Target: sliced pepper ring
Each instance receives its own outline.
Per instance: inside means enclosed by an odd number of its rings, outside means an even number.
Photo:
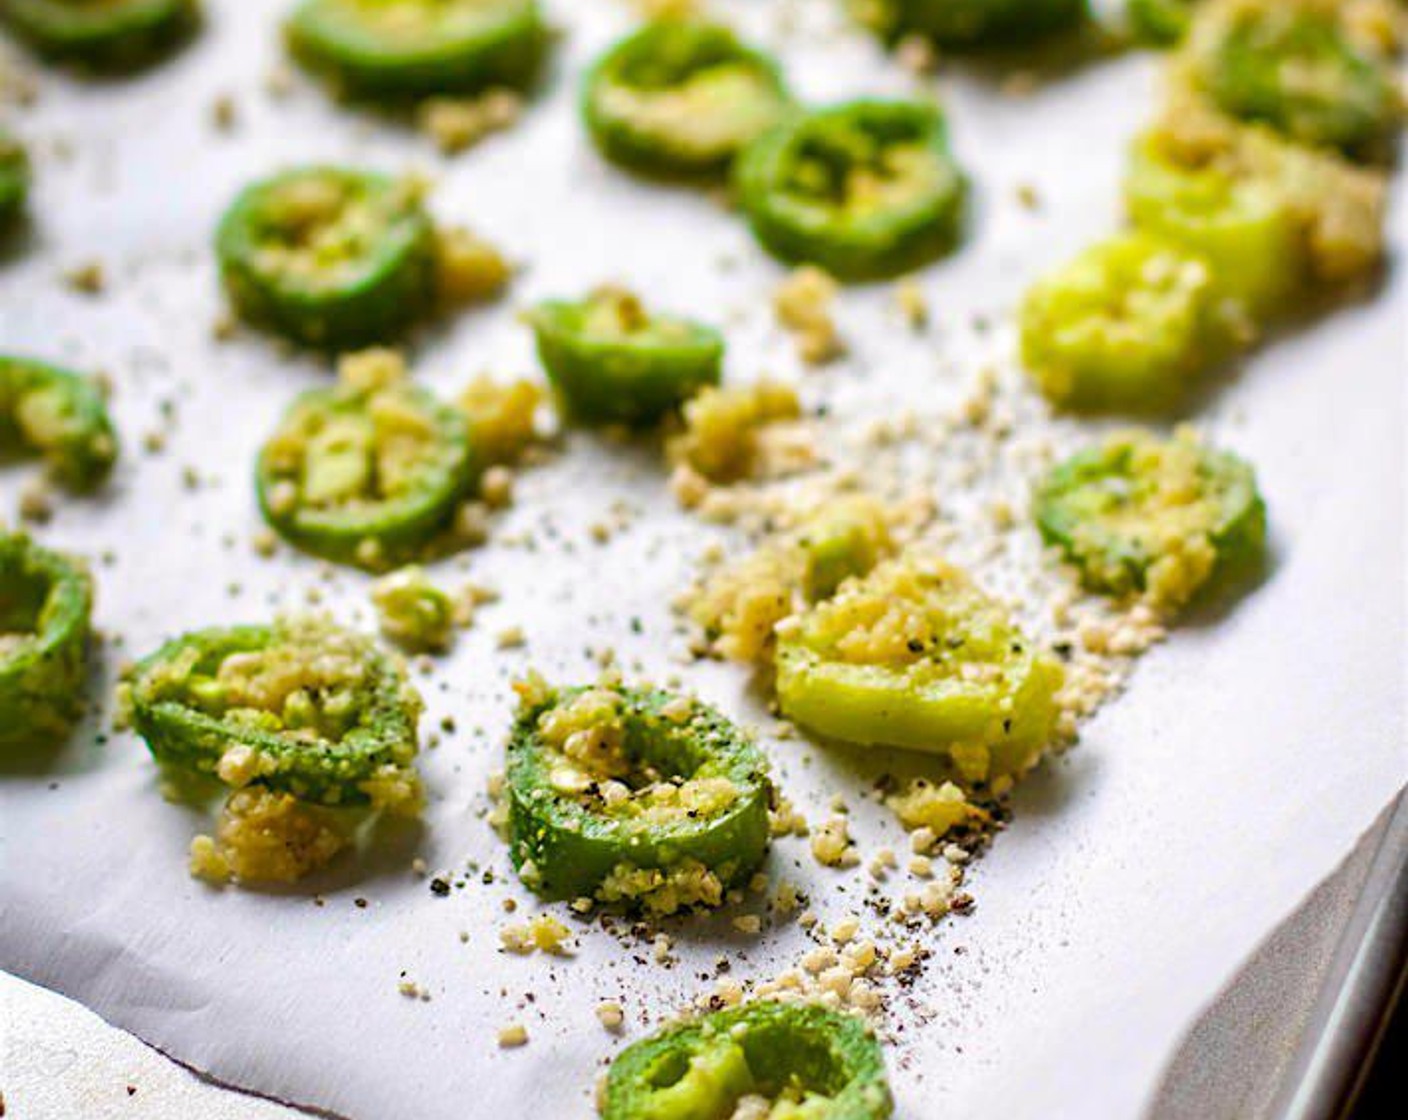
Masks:
[[[96,487],[110,472],[118,452],[118,441],[102,395],[90,379],[34,360],[0,355],[0,449],[20,448],[40,455],[56,478],[70,488],[82,491]]]
[[[297,398],[259,454],[256,471],[257,496],[266,520],[284,537],[303,550],[327,558],[378,570],[408,559],[448,523],[476,480],[467,421],[460,411],[436,399],[428,390],[401,382],[362,384],[345,381],[333,387],[307,391]]]
[[[1118,595],[1138,590],[1174,607],[1189,600],[1218,573],[1243,570],[1262,556],[1266,535],[1266,510],[1251,467],[1235,455],[1205,447],[1187,432],[1165,441],[1142,431],[1121,432],[1054,467],[1034,496],[1034,517],[1045,541],[1060,548],[1080,570],[1084,583],[1092,589]]]
[[[579,302],[552,300],[541,303],[528,314],[542,364],[560,399],[574,418],[588,424],[613,423],[650,424],[704,388],[721,382],[724,341],[721,333],[710,327],[678,316],[648,311],[636,296],[616,287],[602,287]]]
[[[1309,262],[1303,247],[1300,224],[1284,193],[1262,179],[1244,176],[1240,178],[1212,166],[1197,168],[1181,165],[1162,152],[1157,136],[1147,136],[1136,142],[1124,188],[1127,211],[1135,226],[1200,255],[1209,262],[1218,297],[1234,301],[1240,313],[1262,321],[1284,311],[1308,280]]]
[[[590,69],[582,85],[581,103],[583,118],[598,149],[613,162],[648,173],[678,176],[707,174],[724,170],[742,148],[780,120],[790,101],[780,72],[774,60],[739,41],[732,31],[722,26],[691,21],[665,20],[646,25],[608,50]]]
[[[1203,0],[1128,0],[1127,11],[1132,29],[1142,41],[1157,46],[1170,46],[1182,40],[1187,33],[1192,22],[1195,9],[1201,4]]]
[[[250,186],[238,196],[220,223],[216,244],[223,282],[236,308],[246,318],[311,346],[346,349],[396,337],[431,309],[435,301],[436,233],[413,184],[378,174],[337,167],[310,167],[292,170]]]
[[[443,93],[472,93],[493,86],[524,87],[532,81],[538,70],[549,38],[537,0],[304,0],[288,20],[287,35],[295,54],[315,68],[332,76],[351,94],[422,96]]]
[[[1399,106],[1392,69],[1360,48],[1347,34],[1339,13],[1321,3],[1287,0],[1271,3],[1237,0],[1209,8],[1208,18],[1197,21],[1190,39],[1190,62],[1197,80],[1223,111],[1244,120],[1264,122],[1299,143],[1340,149],[1355,155],[1374,154],[1398,126]]]
[[[29,160],[25,149],[21,143],[7,131],[0,127],[0,231],[18,216],[24,206],[29,190],[31,176]]]
[[[894,39],[907,34],[919,34],[948,49],[982,48],[1025,45],[1077,26],[1088,16],[1087,0],[848,0],[857,19],[888,39]]]
[[[863,745],[886,745],[949,755],[966,780],[977,782],[1018,775],[1035,763],[1052,738],[1057,715],[1055,696],[1064,678],[1060,666],[1020,633],[999,606],[981,592],[961,570],[936,558],[906,554],[878,565],[867,577],[843,583],[835,596],[778,626],[776,691],[783,715],[828,738]]]
[[[1215,280],[1206,259],[1169,241],[1144,232],[1131,232],[1092,246],[1067,264],[1038,280],[1027,292],[1019,315],[1023,362],[1045,396],[1054,403],[1074,410],[1152,412],[1166,410],[1177,404],[1222,337],[1217,317]]]
[[[613,1060],[606,1083],[603,1120],[661,1120],[668,1117],[695,1120],[729,1120],[745,1097],[762,1098],[770,1120],[885,1120],[893,1114],[893,1101],[879,1044],[862,1019],[815,1004],[759,1001],[716,1012],[667,1028],[626,1048]]]
[[[359,806],[379,801],[381,788],[414,781],[413,761],[418,749],[416,727],[422,705],[399,660],[382,653],[370,640],[319,617],[283,618],[271,624],[208,629],[176,637],[139,663],[127,687],[134,726],[158,761],[177,770],[214,777],[235,788],[257,785],[325,806]]]
[[[727,889],[747,880],[763,859],[769,840],[768,813],[772,792],[765,755],[720,713],[702,703],[662,691],[603,687],[554,690],[544,688],[524,697],[508,746],[507,787],[511,857],[525,883],[548,898],[594,898],[668,912],[690,905],[718,905]]]
[[[739,198],[757,238],[767,250],[786,261],[815,263],[842,280],[882,279],[912,270],[951,250],[958,238],[967,184],[950,151],[944,117],[935,104],[865,100],[797,114],[749,145],[734,166]]]
[[[25,534],[0,533],[0,745],[53,742],[65,735],[80,711],[92,606],[92,581],[85,567],[76,560],[39,547]]]
[[[39,53],[51,57],[72,60],[107,69],[122,69],[141,65],[188,35],[200,21],[199,0],[7,0],[0,7],[0,19]]]

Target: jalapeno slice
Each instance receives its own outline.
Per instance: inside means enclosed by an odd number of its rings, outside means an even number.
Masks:
[[[173,45],[192,31],[199,20],[200,9],[197,0],[0,0],[0,17],[13,32],[41,54],[105,68],[122,68],[139,65]]]
[[[1159,46],[1167,46],[1177,43],[1184,38],[1192,21],[1194,12],[1202,0],[1128,0],[1127,11],[1131,26],[1137,36],[1145,42]]]
[[[814,263],[843,280],[880,279],[910,271],[946,253],[957,241],[967,184],[950,151],[944,118],[937,106],[913,102],[859,101],[798,114],[761,137],[745,150],[735,165],[738,196],[755,234],[765,248],[785,261]]]
[[[26,150],[20,142],[0,127],[0,232],[15,220],[24,207],[30,184],[30,166]]]
[[[312,67],[331,75],[347,91],[355,94],[421,96],[439,93],[471,93],[493,86],[525,87],[536,76],[547,42],[547,32],[537,0],[304,0],[287,22],[287,33],[294,53]]]
[[[341,628],[322,616],[281,618],[270,624],[207,629],[177,637],[140,662],[127,687],[133,724],[159,762],[174,769],[214,777],[233,787],[257,786],[324,806],[359,806],[377,802],[388,783],[414,781],[413,761],[418,749],[416,727],[422,704],[400,661],[383,653],[369,639]]]
[[[393,338],[429,312],[435,301],[436,233],[413,184],[377,174],[337,167],[312,167],[293,170],[252,185],[239,196],[223,218],[216,238],[223,283],[241,315],[307,345],[344,349]]]
[[[890,39],[907,34],[919,34],[951,49],[990,47],[1026,44],[1075,27],[1088,16],[1086,0],[848,0],[856,19]]]
[[[1039,280],[1028,292],[1019,314],[1023,361],[1044,394],[1057,405],[1084,411],[1157,411],[1171,408],[1186,391],[1195,372],[1207,361],[1215,338],[1215,282],[1207,260],[1163,239],[1144,232],[1125,233],[1088,249],[1070,263]]]
[[[1052,738],[1057,712],[1055,695],[1063,680],[1062,668],[1014,628],[1001,608],[982,593],[962,571],[934,557],[906,554],[878,565],[867,577],[843,583],[836,595],[778,627],[776,690],[782,714],[826,737],[863,745],[887,745],[948,755],[968,781],[981,781],[1019,773],[1035,763]]]
[[[1196,24],[1189,43],[1191,72],[1222,110],[1240,119],[1264,122],[1297,142],[1340,149],[1351,154],[1370,154],[1380,147],[1398,125],[1399,105],[1391,69],[1350,39],[1336,9],[1316,0],[1233,0],[1213,6]]]
[[[1283,194],[1265,180],[1234,176],[1215,167],[1188,168],[1168,158],[1154,137],[1137,142],[1125,184],[1126,206],[1135,226],[1201,255],[1210,265],[1217,292],[1259,320],[1281,311],[1303,286],[1308,268],[1296,215]]]
[[[535,333],[539,358],[565,408],[576,420],[589,424],[613,423],[650,424],[707,386],[717,385],[721,379],[724,339],[714,328],[677,316],[649,311],[634,294],[617,287],[601,287],[579,302],[556,300],[540,303],[527,317]]]
[[[1207,169],[1274,194],[1294,215],[1301,251],[1313,283],[1335,285],[1362,278],[1376,269],[1384,254],[1387,182],[1379,169],[1354,165],[1335,152],[1307,147],[1288,141],[1265,125],[1242,123],[1219,112],[1198,92],[1176,83],[1159,120],[1142,141],[1156,151],[1156,159],[1192,173]]]
[[[1187,430],[1168,440],[1140,431],[1121,432],[1059,464],[1039,486],[1034,499],[1034,517],[1045,541],[1059,547],[1078,568],[1087,587],[1117,595],[1144,591],[1157,601],[1173,606],[1186,602],[1219,573],[1243,570],[1262,556],[1266,534],[1266,510],[1251,467],[1236,456],[1204,446]]]
[[[461,412],[404,380],[403,365],[374,350],[344,361],[342,379],[335,387],[309,390],[298,397],[260,453],[256,475],[259,504],[268,522],[290,542],[315,555],[378,570],[409,558],[447,523],[476,481],[466,418]]]
[[[11,451],[16,449],[40,455],[55,478],[70,488],[81,491],[95,488],[109,474],[118,453],[118,441],[101,392],[91,381],[76,374],[34,360],[0,355],[0,450]]]
[[[92,600],[92,582],[86,568],[75,559],[39,547],[25,534],[0,533],[0,745],[53,743],[64,736],[79,713],[85,672]]]
[[[598,149],[610,160],[647,173],[687,176],[723,171],[742,148],[780,120],[788,107],[788,95],[776,62],[739,41],[732,31],[722,26],[688,21],[666,20],[648,24],[615,45],[590,69],[583,83],[581,103],[584,120]]]
[[[624,1049],[612,1063],[606,1084],[602,1120],[726,1120],[738,1116],[765,1116],[773,1120],[884,1120],[893,1114],[893,1101],[879,1044],[862,1019],[815,1004],[756,1001],[669,1027]]]
[[[748,879],[763,859],[769,839],[768,810],[772,791],[766,758],[748,738],[717,711],[693,699],[662,691],[603,686],[550,689],[538,682],[526,689],[508,746],[507,784],[511,857],[524,883],[548,898],[593,898],[663,913],[689,906],[717,906],[729,888]]]

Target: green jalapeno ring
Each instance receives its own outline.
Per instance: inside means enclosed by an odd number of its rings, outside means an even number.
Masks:
[[[435,307],[436,241],[434,228],[413,185],[378,174],[337,167],[316,166],[292,170],[254,184],[241,193],[223,217],[215,240],[222,278],[235,307],[246,318],[308,345],[337,349],[349,349],[395,337]]]
[[[372,786],[387,775],[408,773],[418,749],[416,730],[421,704],[399,661],[381,652],[373,642],[320,619],[281,619],[272,624],[206,629],[172,639],[139,663],[129,686],[133,725],[157,761],[179,772],[218,777],[232,786],[257,785],[325,806],[357,806],[375,802]],[[349,682],[334,689],[317,680],[286,693],[279,711],[257,707],[233,709],[222,706],[257,686],[240,680],[240,669],[222,683],[220,673],[238,660],[280,655],[281,651],[309,665],[335,658]],[[257,683],[257,666],[249,670]],[[279,685],[268,686],[277,697]]]
[[[1033,501],[1034,518],[1045,542],[1058,547],[1080,568],[1083,582],[1091,589],[1117,595],[1147,591],[1149,572],[1167,554],[1199,549],[1204,539],[1212,551],[1212,563],[1184,577],[1177,599],[1184,602],[1206,585],[1251,569],[1265,552],[1266,510],[1251,467],[1235,455],[1203,446],[1184,436],[1165,442],[1138,431],[1114,435],[1099,445],[1085,449],[1054,468],[1038,487]],[[1161,469],[1174,475],[1176,499],[1165,499],[1159,488]],[[1189,473],[1196,479],[1198,507],[1188,504]],[[1163,533],[1175,543],[1160,540]]]
[[[1294,2],[1272,8],[1235,3],[1212,9],[1212,17],[1197,24],[1189,43],[1193,74],[1222,110],[1243,120],[1263,122],[1296,141],[1361,156],[1376,154],[1398,125],[1400,109],[1390,67],[1359,49],[1347,36],[1336,13]]]
[[[277,433],[262,447],[256,469],[256,489],[261,512],[281,536],[313,555],[374,569],[389,568],[408,558],[446,526],[474,486],[476,473],[467,423],[463,414],[422,388],[403,384],[365,388],[345,384],[301,393],[281,421]],[[389,428],[391,441],[398,438],[397,427],[409,425],[420,440],[420,447],[401,450],[414,456],[409,464],[386,459],[395,446],[379,444],[378,415]]]
[[[1156,138],[1146,136],[1135,145],[1125,183],[1126,208],[1135,226],[1203,256],[1210,264],[1215,288],[1255,319],[1266,320],[1285,310],[1308,283],[1309,267],[1298,219],[1280,190],[1255,178],[1238,178],[1214,168],[1189,168],[1176,163],[1161,153]]]
[[[106,69],[125,69],[143,64],[188,36],[200,22],[199,0],[106,0],[102,3],[77,3],[72,0],[0,0],[0,19],[42,56],[76,61]]]
[[[91,381],[76,374],[34,360],[0,355],[0,449],[18,447],[39,452],[56,479],[73,490],[84,491],[96,487],[110,472],[118,452],[118,441],[101,394]]]
[[[352,94],[415,97],[444,93],[473,93],[495,86],[527,87],[536,76],[548,44],[548,32],[536,0],[452,0],[434,5],[421,0],[377,4],[364,0],[304,0],[289,19],[285,29],[294,54],[314,69],[327,73]]]
[[[777,62],[740,41],[727,27],[690,21],[664,20],[646,25],[613,46],[591,67],[582,83],[581,113],[596,147],[611,161],[644,173],[667,176],[702,176],[724,171],[741,149],[781,119],[790,101]]]
[[[815,1004],[756,1001],[672,1026],[627,1047],[613,1060],[606,1084],[603,1120],[659,1120],[664,1117],[690,1117],[696,1120],[721,1120],[732,1115],[742,1097],[759,1094],[772,1105],[767,1115],[778,1120],[887,1120],[894,1108],[879,1042],[860,1018]]]
[[[7,131],[0,127],[0,232],[19,216],[24,207],[29,191],[31,179],[31,170],[27,153],[23,145]]]
[[[1122,234],[1087,249],[1069,263],[1038,280],[1028,291],[1019,314],[1023,363],[1044,394],[1056,405],[1080,411],[1162,412],[1175,407],[1189,390],[1195,374],[1227,346],[1228,329],[1219,317],[1213,271],[1203,257],[1155,235],[1138,231]]]
[[[622,423],[637,425],[653,423],[705,387],[720,384],[725,343],[721,334],[711,327],[677,316],[647,311],[635,296],[618,288],[604,287],[578,302],[555,300],[542,302],[528,314],[541,362],[557,394],[573,418],[587,424]]]
[[[948,755],[967,781],[980,782],[1020,774],[1036,762],[1053,737],[1057,714],[1055,696],[1063,680],[1062,667],[1026,638],[962,571],[934,558],[904,555],[877,565],[866,577],[845,583],[834,596],[780,626],[775,658],[777,695],[782,715],[828,738],[860,745],[891,746]],[[878,630],[878,617],[902,620]]]
[[[1201,0],[1128,0],[1127,13],[1131,26],[1137,37],[1144,42],[1161,47],[1173,45],[1184,38],[1192,22],[1194,10]]]
[[[862,100],[797,114],[753,142],[735,163],[735,181],[741,205],[758,240],[770,253],[786,261],[814,263],[842,280],[881,279],[912,271],[951,250],[959,236],[967,182],[951,155],[943,113],[932,103]]]
[[[609,694],[619,698],[623,750],[631,770],[620,775],[631,796],[611,802],[607,782],[578,769],[543,738],[542,718],[596,691],[574,687],[537,697],[521,707],[508,746],[507,784],[511,859],[529,886],[547,898],[595,897],[608,877],[624,868],[664,872],[691,864],[714,874],[723,891],[747,880],[763,859],[769,842],[768,810],[772,794],[765,755],[729,721],[710,707],[661,691],[620,688]],[[707,782],[729,794],[706,807],[658,809],[649,798],[650,788],[632,784],[635,773],[658,772],[659,781]],[[688,708],[682,714],[673,710],[683,702]]]
[[[85,673],[93,593],[91,576],[79,560],[37,546],[26,534],[0,533],[0,745],[37,744],[62,739],[79,714]]]
[[[907,34],[918,34],[947,49],[964,49],[1026,45],[1076,27],[1088,17],[1087,0],[849,0],[849,5],[856,19],[891,41]]]

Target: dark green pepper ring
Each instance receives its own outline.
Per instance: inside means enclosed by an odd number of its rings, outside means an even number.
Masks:
[[[436,234],[416,184],[373,173],[334,167],[312,167],[293,170],[254,184],[240,194],[221,221],[216,244],[223,282],[235,306],[244,317],[311,346],[344,350],[395,337],[434,308],[436,296]]]
[[[664,176],[700,176],[724,171],[740,150],[781,119],[790,101],[780,72],[774,60],[739,41],[728,27],[689,21],[665,20],[646,25],[608,50],[589,70],[582,84],[581,111],[594,143],[609,160],[636,170]]]
[[[526,885],[548,898],[593,898],[669,912],[692,905],[719,905],[726,890],[747,880],[761,863],[769,842],[768,812],[772,794],[765,755],[727,719],[705,704],[662,691],[604,687],[551,690],[540,682],[524,695],[508,746],[507,789],[511,859]]]
[[[190,34],[200,22],[199,0],[51,0],[0,0],[0,19],[40,54],[111,70],[131,69],[151,60]]]
[[[1054,468],[1037,489],[1033,505],[1035,519],[1045,541],[1060,548],[1079,569],[1087,587],[1112,594],[1153,591],[1158,598],[1175,605],[1186,602],[1218,574],[1245,571],[1262,557],[1266,535],[1266,510],[1251,467],[1235,455],[1205,447],[1186,432],[1166,441],[1137,430],[1113,435],[1100,444],[1080,452]]]
[[[1194,10],[1202,0],[1128,0],[1127,13],[1131,28],[1142,42],[1161,47],[1172,45],[1182,40],[1191,25]]]
[[[306,391],[294,402],[259,455],[256,471],[257,496],[264,516],[280,535],[311,554],[372,569],[387,568],[409,559],[448,524],[476,482],[467,423],[462,413],[421,388],[393,379],[358,383],[345,374],[359,359],[374,364],[383,353],[374,351],[344,361],[344,380],[337,386]]]
[[[546,50],[548,35],[537,0],[304,0],[288,20],[287,34],[294,53],[312,67],[332,76],[350,94],[416,97],[452,93],[472,93],[495,86],[525,87],[534,79]]]
[[[418,749],[416,727],[422,705],[400,661],[380,651],[371,640],[336,626],[323,617],[279,619],[272,624],[202,630],[176,638],[139,663],[126,689],[133,725],[158,761],[181,772],[212,776],[233,787],[259,785],[325,806],[353,806],[379,802],[381,786],[414,781],[412,765]]]
[[[56,741],[64,736],[80,712],[92,602],[92,581],[85,567],[76,560],[39,547],[25,534],[0,533],[0,744],[37,744]]]
[[[24,207],[29,191],[31,176],[30,165],[26,150],[8,131],[0,127],[0,231],[17,218]]]
[[[1196,26],[1190,40],[1192,62],[1197,78],[1223,111],[1241,119],[1266,123],[1292,140],[1312,146],[1338,148],[1351,155],[1374,155],[1398,126],[1400,109],[1391,68],[1358,48],[1347,35],[1336,12],[1298,0],[1274,4],[1226,4]]]
[[[648,312],[634,295],[618,287],[601,287],[579,302],[552,300],[541,303],[526,316],[535,333],[539,357],[552,384],[574,419],[588,424],[615,423],[650,424],[677,407],[704,387],[720,383],[725,340],[715,329],[677,316]]]
[[[716,1012],[667,1028],[624,1049],[612,1063],[606,1084],[603,1120],[656,1120],[687,1117],[697,1120],[730,1117],[743,1097],[760,1097],[772,1107],[765,1113],[772,1120],[885,1120],[893,1114],[893,1101],[879,1044],[862,1019],[812,1003],[759,1001]]]
[[[79,491],[93,489],[109,474],[118,453],[118,443],[102,394],[91,381],[76,374],[29,359],[0,355],[0,449],[20,448],[40,453],[53,475],[66,486]]]
[[[815,263],[842,280],[882,279],[910,271],[948,252],[958,239],[966,187],[965,179],[950,153],[944,117],[936,105],[913,102],[859,101],[798,114],[754,142],[735,163],[738,197],[758,240],[772,253],[786,261]]]
[[[1026,45],[1077,26],[1088,17],[1087,0],[848,0],[856,19],[891,41],[907,34],[918,34],[946,48],[958,50]]]

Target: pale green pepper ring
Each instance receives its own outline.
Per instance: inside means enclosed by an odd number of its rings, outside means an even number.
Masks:
[[[308,167],[289,171],[250,186],[238,196],[221,221],[216,243],[222,279],[234,305],[245,318],[311,346],[345,350],[396,337],[433,309],[436,297],[436,234],[415,186],[383,175],[336,167]]]
[[[849,0],[849,5],[858,20],[889,40],[910,34],[921,35],[946,48],[957,50],[1022,46],[1074,28],[1088,17],[1087,0]]]
[[[30,359],[0,355],[0,450],[16,449],[41,455],[51,473],[64,485],[79,492],[93,489],[108,476],[118,454],[118,441],[102,395],[92,381],[73,373]]]
[[[178,43],[192,32],[201,20],[199,0],[12,0],[0,2],[0,18],[39,54],[58,59],[70,60],[105,69],[118,70],[139,66]]]
[[[814,263],[842,280],[882,279],[911,271],[948,252],[958,240],[967,182],[951,155],[943,113],[931,103],[867,100],[798,113],[752,143],[734,164],[738,198],[756,237],[769,252],[785,261]]]
[[[437,94],[472,93],[494,86],[526,87],[538,72],[549,39],[537,0],[304,0],[287,22],[287,33],[294,53],[312,67],[333,77],[347,92],[360,95],[418,97]]]
[[[1170,46],[1182,40],[1187,33],[1192,21],[1194,10],[1202,0],[1128,0],[1127,11],[1131,26],[1135,33],[1143,42],[1162,47]]]
[[[0,232],[17,219],[24,207],[29,191],[31,176],[30,164],[25,147],[7,131],[0,127]]]
[[[1214,275],[1206,260],[1166,239],[1135,231],[1090,247],[1069,263],[1037,281],[1028,291],[1019,314],[1023,362],[1039,387],[1054,404],[1079,411],[1161,412],[1176,406],[1188,390],[1194,377],[1221,345]]]
[[[759,1097],[767,1103],[769,1120],[887,1120],[894,1108],[879,1042],[860,1018],[811,1003],[756,1001],[671,1026],[624,1049],[612,1063],[606,1084],[603,1120],[729,1120],[744,1097]]]
[[[617,287],[601,287],[580,301],[549,300],[538,305],[526,316],[535,334],[539,357],[556,392],[573,419],[586,424],[621,423],[638,425],[654,423],[704,387],[720,384],[725,343],[716,329],[681,317],[647,310],[633,294]]]
[[[377,570],[408,560],[448,524],[475,484],[476,475],[467,423],[461,411],[439,401],[427,389],[401,383],[364,387],[346,384],[307,391],[298,397],[260,453],[256,471],[258,499],[267,521],[287,540],[313,555]]]
[[[1338,13],[1300,3],[1288,3],[1282,8],[1233,7],[1223,18],[1200,25],[1191,39],[1193,61],[1199,79],[1222,110],[1241,119],[1266,123],[1293,140],[1309,145],[1338,148],[1352,155],[1375,155],[1398,126],[1400,111],[1391,68],[1360,50],[1346,35]]]
[[[85,567],[76,560],[39,547],[25,534],[0,533],[0,745],[36,745],[53,743],[65,735],[80,711],[92,606],[92,581]]]
[[[409,776],[417,748],[416,727],[422,705],[399,660],[382,653],[370,640],[317,617],[280,619],[273,623],[202,630],[173,639],[139,663],[127,687],[133,725],[158,761],[172,769],[218,778],[230,786],[258,785],[326,806],[356,806],[374,801],[377,781]]]
[[[1056,466],[1037,488],[1033,504],[1035,520],[1045,541],[1060,548],[1081,571],[1083,582],[1092,589],[1116,595],[1149,590],[1151,572],[1163,560],[1167,569],[1155,575],[1167,585],[1161,597],[1184,603],[1218,575],[1247,571],[1263,556],[1266,536],[1266,509],[1251,466],[1233,454],[1205,447],[1187,435],[1164,441],[1139,431],[1117,434]]]
[[[1188,168],[1163,155],[1154,137],[1143,138],[1135,145],[1125,183],[1126,206],[1134,225],[1207,259],[1219,297],[1232,300],[1249,316],[1262,321],[1286,310],[1305,286],[1309,271],[1298,220],[1279,189],[1257,178],[1237,178],[1214,167]]]
[[[641,900],[626,889],[616,898],[601,889],[614,876],[667,875],[674,869],[692,867],[711,878],[716,897],[689,897],[687,904],[719,904],[721,892],[748,880],[765,856],[770,837],[768,813],[773,794],[765,756],[742,732],[712,707],[661,690],[577,688],[549,691],[522,704],[509,742],[507,776],[511,859],[526,883],[545,897],[637,903]],[[554,717],[569,720],[587,704],[608,705],[619,740],[607,750],[597,738],[594,754],[548,738]],[[583,721],[584,742],[602,732]],[[592,769],[598,755],[605,770]]]
[[[732,31],[719,25],[668,20],[648,24],[610,48],[592,67],[583,81],[581,103],[583,118],[598,149],[611,161],[643,172],[667,176],[698,176],[724,171],[742,148],[778,122],[786,111],[790,100],[776,62],[739,41]]]
[[[1055,697],[1064,677],[1060,665],[1021,634],[997,603],[986,597],[961,570],[933,557],[904,555],[877,565],[866,577],[844,583],[834,596],[779,626],[775,658],[777,695],[782,715],[826,737],[860,745],[894,746],[949,756],[966,781],[977,783],[1020,774],[1035,763],[1052,738],[1058,713]]]

